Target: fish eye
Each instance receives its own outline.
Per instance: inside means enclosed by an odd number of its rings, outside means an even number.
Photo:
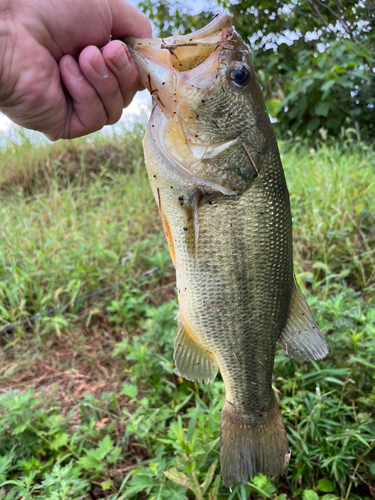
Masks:
[[[249,67],[245,64],[241,62],[235,62],[231,68],[229,74],[229,78],[232,83],[237,87],[242,89],[246,87],[250,81],[251,74]]]

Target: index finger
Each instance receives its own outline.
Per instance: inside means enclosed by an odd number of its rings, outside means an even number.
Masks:
[[[139,38],[152,38],[152,30],[150,22],[147,17],[124,0],[108,0],[108,4],[111,10],[112,16],[112,37],[118,37],[131,36]]]

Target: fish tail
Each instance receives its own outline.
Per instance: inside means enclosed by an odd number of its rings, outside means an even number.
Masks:
[[[234,407],[226,401],[222,410],[221,431],[221,445],[220,456],[222,477],[226,486],[231,487],[234,483],[241,484],[246,484],[250,478],[259,473],[272,477],[283,472],[288,464],[290,456],[288,442],[284,424],[278,404],[275,397],[274,404],[270,411],[260,417],[236,414]]]

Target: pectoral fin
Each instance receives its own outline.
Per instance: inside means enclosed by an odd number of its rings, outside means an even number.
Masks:
[[[194,257],[194,270],[197,262],[197,257],[199,234],[199,222],[198,205],[200,200],[202,196],[199,190],[196,190],[192,197],[186,205],[183,212],[184,216],[184,225],[186,232],[186,238],[187,250],[191,257]]]
[[[213,380],[216,376],[218,369],[217,365],[211,353],[204,350],[189,334],[185,328],[180,318],[178,318],[178,332],[175,339],[174,348],[174,359],[176,368],[180,375],[188,380],[192,381],[197,380],[198,382],[203,381],[206,383]]]
[[[293,357],[298,360],[317,360],[325,358],[328,354],[328,348],[325,340],[317,324],[313,318],[308,305],[294,277],[294,283],[291,298],[288,318],[279,340],[280,346],[285,350],[288,355]]]

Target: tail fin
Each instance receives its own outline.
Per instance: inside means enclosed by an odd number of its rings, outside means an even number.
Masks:
[[[277,475],[284,471],[288,464],[290,456],[288,443],[284,424],[278,404],[275,397],[275,405],[268,413],[261,417],[257,417],[256,422],[252,423],[255,419],[248,416],[236,414],[233,408],[226,401],[222,411],[221,436],[221,449],[220,454],[222,478],[226,486],[231,487],[234,483],[241,484],[246,484],[250,478],[259,473],[269,476]]]

